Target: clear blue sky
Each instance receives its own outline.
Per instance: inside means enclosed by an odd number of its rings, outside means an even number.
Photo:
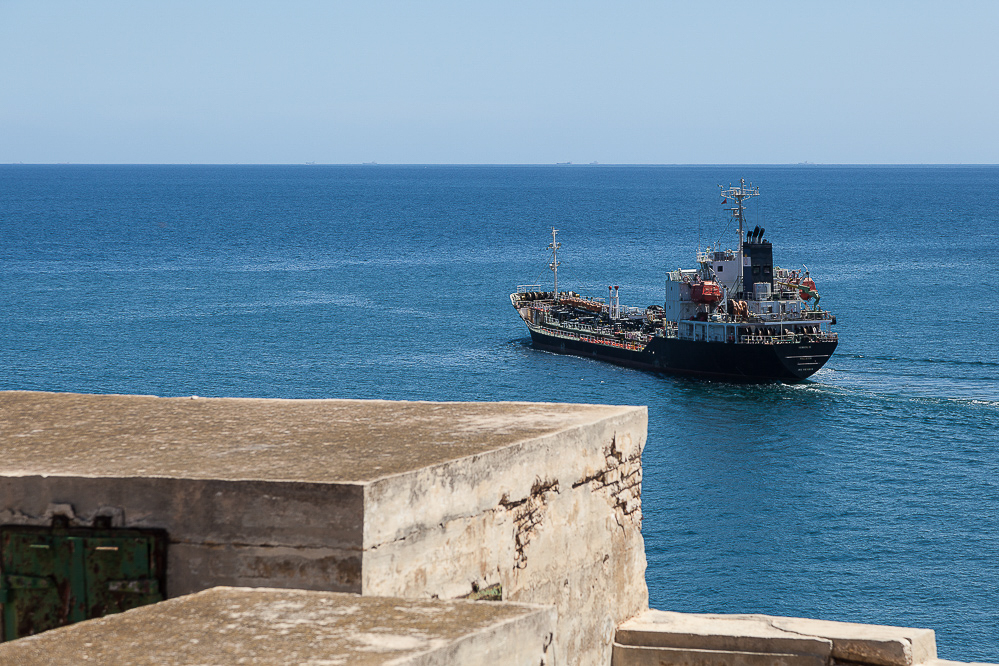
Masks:
[[[51,163],[549,163],[566,161],[612,163],[999,163],[999,2],[643,2],[529,1],[183,2],[0,0],[0,162]]]

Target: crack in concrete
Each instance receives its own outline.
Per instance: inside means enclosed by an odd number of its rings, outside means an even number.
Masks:
[[[508,503],[509,508],[515,508],[514,521],[515,525],[514,544],[515,548],[514,569],[522,569],[526,567],[527,559],[525,550],[542,523],[547,502],[545,496],[548,492],[560,493],[558,480],[536,478],[528,497],[516,503]]]

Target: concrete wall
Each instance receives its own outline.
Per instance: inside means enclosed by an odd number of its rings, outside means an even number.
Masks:
[[[185,479],[45,477],[31,475],[22,477],[0,476],[0,525],[49,525],[54,514],[67,516],[72,526],[90,526],[98,515],[111,516],[113,527],[160,528],[168,531],[167,594],[174,597],[220,585],[277,587],[348,592],[361,592],[363,487],[355,485],[343,485]]]
[[[935,636],[932,630],[760,615],[689,614],[650,610],[622,624],[616,634],[612,666],[640,666],[668,664],[698,666],[827,666],[864,664],[871,666],[937,666]]]
[[[614,628],[623,620],[647,608],[646,563],[641,528],[641,457],[647,426],[646,408],[518,403],[396,403],[381,401],[299,401],[155,398],[144,396],[88,396],[18,392],[0,394],[0,407],[9,418],[0,423],[0,524],[46,525],[60,512],[76,526],[91,525],[97,515],[111,516],[117,526],[165,529],[169,534],[167,589],[170,598],[220,585],[359,592],[365,595],[450,599],[500,583],[504,600],[555,605],[559,617],[552,650],[562,664],[605,665],[610,659]]]
[[[647,608],[646,563],[641,527],[641,457],[646,425],[644,412],[629,412],[510,447],[371,483],[365,490],[366,515],[379,517],[365,521],[362,589],[365,594],[456,597],[498,583],[502,585],[504,599],[533,603],[554,603],[559,613],[555,652],[568,664],[607,664],[616,624]]]
[[[481,664],[493,666],[554,666],[552,640],[555,622],[554,608],[507,603],[401,599],[303,591],[222,587],[55,630],[0,645],[0,663],[22,666],[78,666],[84,664],[172,665],[176,666],[247,663],[262,666],[297,664],[369,666],[446,666]]]

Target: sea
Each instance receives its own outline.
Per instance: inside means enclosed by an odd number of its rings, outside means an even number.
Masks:
[[[762,613],[936,629],[940,656],[963,661],[999,660],[999,166],[386,166],[146,166],[2,165],[0,174],[0,389],[125,394],[470,401],[536,401],[646,405],[649,417],[642,492],[650,601],[654,608],[689,612]],[[764,227],[780,267],[810,270],[825,307],[838,317],[839,349],[824,368],[803,384],[750,386],[663,376],[535,349],[507,296],[521,284],[552,285],[547,244],[558,229],[560,288],[601,297],[617,284],[623,306],[663,304],[665,271],[693,267],[697,248],[736,246],[732,215],[719,192],[743,179],[760,189],[747,206],[750,225]]]

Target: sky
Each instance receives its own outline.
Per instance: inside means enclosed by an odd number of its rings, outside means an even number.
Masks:
[[[559,162],[617,164],[780,164],[806,162],[833,164],[999,164],[999,1],[677,2],[441,1],[265,2],[223,0],[191,2],[0,0],[0,163],[210,163],[549,164]]]

